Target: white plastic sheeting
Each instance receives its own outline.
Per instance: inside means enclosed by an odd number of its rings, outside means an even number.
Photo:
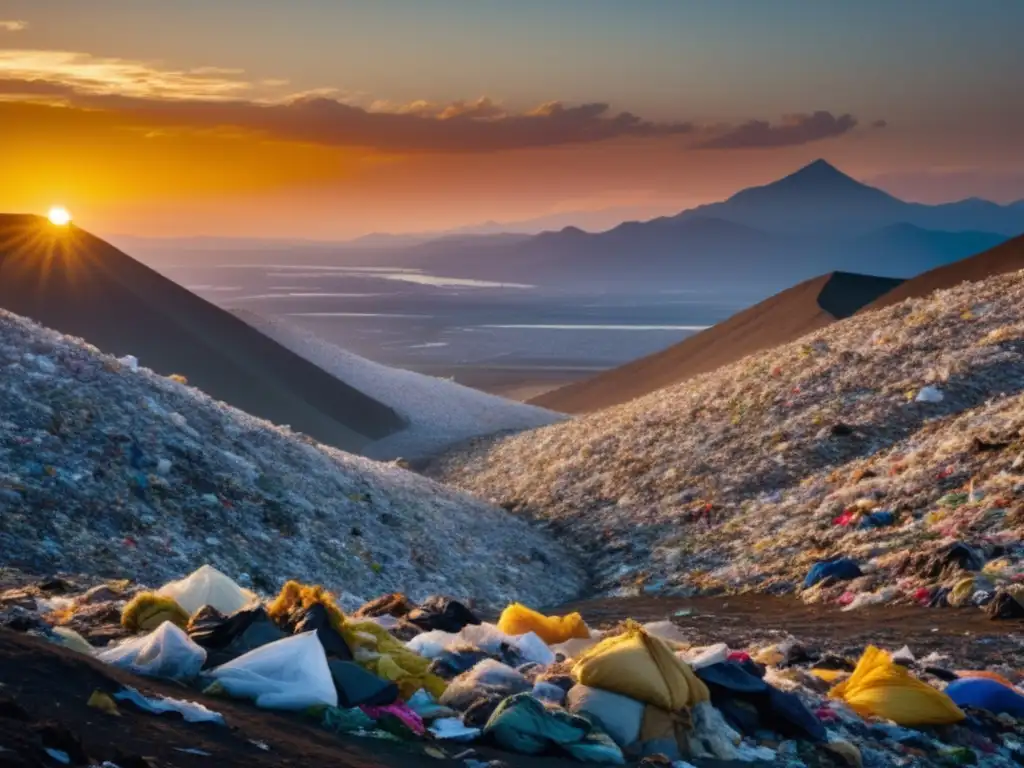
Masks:
[[[96,654],[101,661],[143,675],[183,680],[187,680],[197,676],[206,660],[206,651],[190,639],[184,631],[169,621],[165,622],[147,635],[131,638],[116,645],[102,650]]]
[[[204,565],[186,578],[166,584],[158,590],[159,595],[174,599],[181,607],[191,615],[204,606],[209,605],[224,614],[231,614],[243,608],[256,598],[254,594],[242,589],[230,578],[211,566]]]
[[[300,710],[311,706],[324,705],[336,707],[338,703],[337,693],[323,648],[315,632],[306,632],[265,645],[210,671],[209,676],[220,682],[230,695],[253,700],[260,708],[287,710]]]

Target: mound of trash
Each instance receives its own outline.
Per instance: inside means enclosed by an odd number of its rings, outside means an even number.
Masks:
[[[496,624],[485,621],[466,604],[439,594],[417,603],[403,594],[387,594],[348,613],[320,586],[289,581],[274,599],[264,600],[207,565],[186,577],[150,591],[124,581],[85,586],[59,577],[0,592],[0,639],[16,630],[137,676],[140,685],[93,691],[88,702],[98,727],[129,710],[158,718],[181,717],[185,723],[230,727],[237,705],[286,714],[339,739],[377,739],[406,745],[405,765],[418,764],[418,757],[459,760],[468,768],[487,766],[490,755],[561,757],[561,762],[682,767],[714,761],[814,766],[961,765],[1013,766],[1024,760],[1024,672],[1007,668],[962,668],[936,652],[918,660],[910,647],[887,651],[875,646],[826,653],[790,640],[750,648],[692,644],[685,629],[669,619],[642,624],[628,619],[606,629],[590,628],[579,614],[549,617],[520,604],[507,605]],[[10,696],[0,716],[30,719],[19,701],[21,669],[5,669]],[[59,747],[49,746],[42,745],[53,760],[88,754],[85,746],[66,736]],[[146,678],[178,683],[175,697],[141,693]],[[166,617],[141,610],[159,604]],[[32,742],[18,749],[40,749]]]
[[[1024,272],[959,287],[837,323],[794,342],[632,402],[578,420],[463,449],[435,463],[433,474],[502,506],[546,523],[582,548],[599,588],[608,594],[805,590],[807,599],[833,599],[852,606],[899,599],[946,605],[952,592],[985,605],[1024,576],[1021,545],[1024,435]]]
[[[205,562],[236,575],[245,586],[271,593],[288,578],[317,579],[348,592],[357,605],[366,593],[403,590],[416,598],[439,592],[501,605],[514,598],[554,604],[579,592],[583,574],[563,548],[508,513],[394,467],[351,456],[218,403],[175,377],[165,378],[139,367],[133,358],[114,359],[85,344],[0,311],[0,563],[40,574],[63,570],[160,582]]]
[[[234,314],[270,338],[349,385],[391,408],[406,420],[408,426],[364,447],[361,452],[372,458],[390,460],[397,458],[420,459],[475,438],[536,428],[563,420],[565,416],[546,409],[515,402],[467,387],[448,380],[387,366],[367,360],[288,322],[237,309]]]

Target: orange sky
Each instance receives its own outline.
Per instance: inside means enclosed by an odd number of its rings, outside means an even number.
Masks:
[[[819,17],[817,31],[763,25],[756,65],[745,77],[728,55],[750,54],[736,18],[702,9],[705,37],[720,34],[722,47],[703,45],[699,35],[679,52],[665,26],[678,21],[679,31],[696,34],[684,16],[621,16],[621,7],[597,1],[587,23],[530,0],[521,8],[554,26],[551,36],[522,49],[512,37],[514,20],[473,18],[464,5],[441,1],[439,7],[479,25],[480,47],[464,51],[450,28],[439,23],[415,60],[396,49],[387,54],[407,68],[398,80],[367,50],[365,83],[342,57],[357,41],[319,48],[321,69],[310,75],[307,51],[298,38],[268,46],[283,20],[271,4],[258,3],[265,13],[235,20],[251,34],[234,37],[190,0],[170,10],[145,1],[126,16],[106,0],[92,7],[98,24],[86,26],[62,0],[63,14],[46,14],[36,3],[14,0],[15,17],[0,20],[0,211],[45,211],[51,204],[67,205],[80,225],[101,233],[164,236],[196,234],[340,239],[375,231],[412,232],[607,208],[610,227],[620,208],[659,214],[722,198],[745,186],[771,181],[818,157],[904,197],[932,202],[976,195],[1006,202],[1024,197],[1024,118],[1005,67],[997,72],[999,18],[992,18],[987,47],[976,49],[944,83],[962,90],[955,105],[923,80],[913,90],[900,81],[922,68],[901,69],[851,37],[844,52],[841,23],[877,26],[878,19]],[[143,58],[136,42],[151,24],[177,25],[159,59]],[[474,66],[493,84],[485,97],[462,93]],[[363,14],[364,29],[377,29],[381,47],[396,46],[381,18]],[[787,43],[805,54],[799,75],[772,44]],[[863,58],[859,69],[839,71],[826,54],[839,53]],[[597,42],[622,48],[617,71],[599,57]],[[210,36],[227,41],[219,54],[200,48],[199,21]],[[966,22],[947,14],[933,20],[960,35]],[[291,20],[312,35],[321,33],[313,19],[303,28],[302,0]],[[358,6],[340,3],[336,23],[351,22]],[[531,55],[542,56],[550,72],[522,68]],[[830,52],[811,48],[822,35],[832,35]],[[744,85],[752,71],[764,69],[757,90]],[[680,101],[673,84],[686,81],[691,100]],[[903,11],[896,9],[886,34],[897,34]],[[577,30],[571,41],[553,32]],[[189,25],[198,32],[191,47]]]

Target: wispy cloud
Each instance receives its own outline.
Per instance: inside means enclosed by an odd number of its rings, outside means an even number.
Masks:
[[[18,32],[23,31],[28,28],[29,24],[27,21],[21,20],[0,20],[0,31],[13,32]]]
[[[785,115],[777,125],[761,120],[752,120],[729,129],[699,144],[699,148],[714,149],[769,148],[800,145],[842,135],[853,129],[859,122],[850,114],[835,116],[829,111],[817,111],[812,113]]]
[[[206,100],[236,98],[250,90],[252,85],[239,77],[243,71],[210,67],[187,70],[167,70],[145,63],[117,58],[99,57],[76,52],[37,50],[0,50],[0,79],[48,84],[61,86],[68,95],[117,95],[138,98]]]
[[[285,97],[269,97],[267,89],[284,87],[286,80],[248,81],[243,70],[219,68],[166,69],[152,63],[73,52],[37,50],[0,50],[0,100],[42,101],[112,113],[128,127],[141,129],[153,137],[172,131],[230,130],[254,133],[273,139],[329,146],[369,148],[387,152],[473,153],[590,143],[622,138],[689,137],[678,145],[705,148],[777,147],[801,144],[843,134],[858,124],[848,113],[835,118],[830,112],[789,115],[776,125],[763,120],[699,129],[690,121],[652,121],[627,111],[615,111],[606,101],[574,105],[552,100],[525,110],[513,110],[491,97],[446,102],[416,101],[401,103],[371,99],[366,93],[327,88],[315,89]]]

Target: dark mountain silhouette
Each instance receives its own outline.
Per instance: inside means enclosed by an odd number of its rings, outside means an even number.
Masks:
[[[59,229],[38,216],[0,215],[0,307],[59,331],[82,338],[110,354],[136,356],[142,365],[165,375],[180,374],[209,395],[278,424],[286,424],[321,441],[353,452],[406,426],[397,413],[337,379],[263,335],[229,313],[205,301],[99,239],[74,226]]]
[[[953,287],[967,281],[979,281],[992,276],[1024,269],[1024,236],[1019,236],[1000,245],[973,256],[948,265],[927,271],[908,281],[866,306],[862,311],[868,311],[901,302],[907,299],[926,296],[935,291]]]
[[[850,273],[831,273],[803,282],[769,298],[669,348],[593,377],[544,394],[530,401],[533,404],[568,413],[584,413],[616,405],[729,364],[758,351],[790,342],[812,331],[853,314],[861,308],[899,285],[902,281]]]
[[[933,206],[903,201],[881,190],[862,183],[843,173],[824,160],[817,160],[794,173],[770,184],[743,190],[722,202],[698,207],[678,214],[681,219],[712,216],[772,232],[806,234],[855,235],[899,223],[911,224],[927,229],[950,232],[973,230],[1012,236],[1024,232],[1024,215],[1015,205],[1004,206],[976,198]]]
[[[824,271],[862,271],[883,276],[905,278],[989,248],[1024,230],[1024,207],[1002,206],[978,198],[937,206],[907,203],[883,191],[857,181],[821,159],[772,184],[743,190],[725,201],[682,212],[678,215],[625,223],[604,232],[590,233],[574,227],[519,238],[476,237],[469,240],[441,239],[389,254],[389,262],[448,274],[509,281],[610,289],[618,286],[681,283],[697,288],[726,281],[760,285],[767,294]]]

